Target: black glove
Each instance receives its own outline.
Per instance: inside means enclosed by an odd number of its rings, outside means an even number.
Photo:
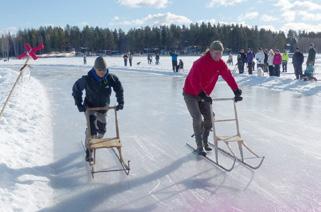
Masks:
[[[236,102],[244,100],[243,99],[243,97],[241,97],[242,93],[242,90],[238,89],[237,88],[234,92],[235,95],[234,100]]]
[[[79,112],[85,112],[86,110],[85,106],[82,104],[78,104],[77,107]]]
[[[123,104],[118,104],[116,107],[116,111],[122,110],[123,108]]]
[[[207,102],[211,104],[212,104],[212,99],[209,95],[208,97],[204,92],[201,92],[199,95],[199,96],[203,102]]]

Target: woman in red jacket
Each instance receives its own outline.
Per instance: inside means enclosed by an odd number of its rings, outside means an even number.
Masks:
[[[274,66],[274,70],[275,76],[280,77],[280,66],[282,62],[282,55],[281,55],[279,50],[277,49],[276,49],[273,61]]]
[[[208,145],[208,139],[209,133],[212,127],[210,109],[212,102],[210,95],[214,88],[219,76],[221,76],[228,84],[235,94],[235,101],[241,101],[242,99],[241,95],[242,93],[230,71],[225,63],[221,58],[224,49],[223,44],[219,41],[213,41],[210,46],[209,50],[204,55],[194,62],[192,67],[187,77],[186,78],[183,90],[183,94],[185,102],[193,120],[193,126],[197,149],[198,154],[205,156],[206,152],[203,150],[203,146],[207,152],[213,150]],[[202,119],[203,115],[204,121]]]

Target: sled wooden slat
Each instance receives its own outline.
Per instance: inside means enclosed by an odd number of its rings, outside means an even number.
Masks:
[[[235,135],[237,136],[216,136],[217,139],[220,140],[227,142],[243,142],[243,139],[239,136]]]
[[[89,142],[91,148],[93,149],[104,148],[121,147],[122,147],[122,145],[119,138],[106,138],[102,139],[91,139]]]

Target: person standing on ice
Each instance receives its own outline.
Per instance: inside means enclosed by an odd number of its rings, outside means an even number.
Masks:
[[[274,65],[273,63],[274,59],[274,53],[273,49],[270,49],[268,53],[268,58],[267,63],[268,61],[269,76],[275,76]]]
[[[277,49],[276,48],[273,60],[274,68],[274,76],[280,77],[280,67],[282,63],[282,55],[281,55],[279,50]]]
[[[123,57],[124,62],[124,66],[127,66],[128,55],[126,54],[124,54]]]
[[[128,56],[130,68],[132,66],[132,62],[133,56],[131,52],[128,52]]]
[[[239,74],[243,74],[244,72],[244,64],[245,64],[247,60],[246,55],[244,51],[244,49],[240,49],[240,50],[237,57],[237,64],[239,72]]]
[[[210,46],[209,50],[204,55],[194,62],[190,71],[185,80],[183,91],[183,96],[189,112],[193,120],[193,127],[197,149],[197,153],[205,156],[206,154],[203,148],[207,151],[212,151],[208,144],[208,139],[209,133],[212,127],[211,112],[212,99],[210,95],[214,88],[219,76],[221,76],[228,84],[235,94],[235,102],[243,100],[241,96],[242,93],[226,64],[222,59],[223,45],[220,41],[213,41]],[[204,120],[201,119],[203,115]]]
[[[254,60],[253,62],[255,56],[252,50],[249,48],[246,56],[247,58],[248,70],[248,74],[251,75],[252,75],[252,72],[254,68],[253,64]]]
[[[310,47],[308,54],[307,63],[306,61],[307,66],[310,65],[314,66],[315,62],[316,55],[316,51],[314,47],[314,43],[313,45],[311,42]]]
[[[112,87],[116,95],[117,103],[116,110],[122,110],[124,105],[123,88],[121,83],[116,75],[109,73],[109,69],[108,71],[105,60],[101,57],[97,57],[95,61],[94,66],[88,73],[89,74],[83,76],[74,83],[72,90],[72,95],[74,98],[75,104],[80,112],[85,112],[87,107],[89,108],[96,107],[104,107],[109,106],[110,102],[111,89]],[[86,153],[86,160],[88,161],[92,160],[91,153],[88,149],[88,143],[90,136],[97,138],[103,138],[106,131],[106,111],[87,111],[89,116],[90,124],[90,131],[86,128],[86,140],[85,138],[87,148]],[[84,89],[86,94],[83,102],[82,94]]]
[[[300,52],[299,48],[296,48],[296,50],[292,57],[292,61],[294,69],[294,72],[297,80],[300,79],[302,79],[302,65],[304,61],[304,55]]]
[[[177,60],[178,54],[177,56],[176,52],[172,52],[170,53],[172,64],[172,68],[173,72],[178,72],[178,67]]]
[[[255,58],[257,61],[257,68],[262,68],[263,71],[264,69],[264,63],[265,55],[262,48],[259,48],[259,51],[255,54]]]
[[[288,53],[286,50],[282,55],[282,72],[287,72],[287,65],[289,57]]]

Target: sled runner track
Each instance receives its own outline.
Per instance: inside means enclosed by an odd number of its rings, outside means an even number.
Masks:
[[[201,157],[212,163],[220,168],[222,168],[224,170],[229,172],[233,170],[234,166],[235,166],[236,158],[233,159],[233,162],[230,168],[227,168],[223,166],[213,159],[211,159],[211,158],[207,156],[202,156],[201,154]],[[192,152],[195,153],[196,153],[196,149],[191,145],[188,143],[185,144],[194,151]]]

